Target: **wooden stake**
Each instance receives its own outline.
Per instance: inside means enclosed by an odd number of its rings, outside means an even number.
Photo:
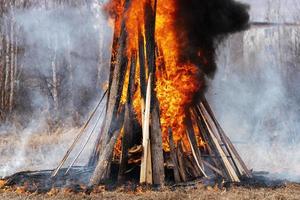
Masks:
[[[202,158],[201,157],[201,153],[198,147],[194,131],[193,126],[191,119],[190,111],[186,111],[186,117],[185,122],[186,120],[187,134],[188,138],[192,151],[194,157],[196,162],[197,166],[204,176],[204,177],[208,177],[207,176],[203,168]]]
[[[234,169],[228,159],[221,146],[220,145],[218,140],[213,132],[214,130],[215,132],[217,131],[215,125],[212,121],[203,104],[200,104],[201,114],[204,121],[208,130],[209,135],[211,138],[211,140],[214,145],[216,150],[220,156],[225,170],[229,180],[235,182],[240,182],[240,180],[237,175]]]
[[[216,167],[218,169],[221,171],[220,169],[222,169],[222,165],[219,160],[218,160],[213,156],[218,153],[214,151],[214,146],[210,139],[209,140],[208,131],[206,127],[205,128],[205,123],[201,116],[200,109],[198,109],[199,107],[197,106],[194,110],[194,115],[197,119],[197,125],[199,130],[202,137],[202,138],[207,145],[205,146],[210,156],[211,161],[212,160]],[[226,178],[223,173],[222,172],[222,177]]]
[[[73,160],[65,173],[65,175],[68,174],[69,171],[73,166],[78,159],[79,158],[86,147],[97,127],[102,116],[104,112],[105,108],[102,108],[101,112],[98,117],[95,124],[94,124],[93,128],[90,132],[85,142],[76,156]]]
[[[145,59],[145,55],[144,40],[144,36],[142,35],[140,25],[138,26],[139,28],[138,40],[139,48],[139,57],[140,75],[140,88],[142,100],[145,101],[146,97],[146,74]]]
[[[120,103],[124,81],[127,65],[128,60],[126,53],[127,37],[126,22],[123,17],[121,24],[121,31],[120,36],[118,40],[118,49],[116,61],[116,66],[111,62],[111,67],[109,89],[106,114],[105,117],[105,122],[103,128],[102,136],[99,141],[97,145],[97,150],[96,155],[98,155],[98,162],[97,166],[101,163],[105,162],[100,160],[103,153],[112,137],[114,133],[114,129],[119,126],[118,122],[114,119],[117,119]],[[103,178],[103,168],[100,167],[96,167],[95,171],[91,177],[90,184],[98,184]],[[123,16],[125,13],[129,7],[131,0],[126,0],[124,6],[124,11]],[[105,166],[110,168],[110,163]],[[109,169],[105,169],[106,172],[110,171]]]
[[[109,170],[113,153],[114,147],[120,133],[120,130],[123,124],[124,120],[124,117],[125,111],[123,107],[119,114],[117,117],[114,129],[112,129],[113,133],[109,140],[109,141],[101,153],[97,164],[95,169],[90,179],[88,187],[92,187],[98,185],[100,182],[106,180],[107,177],[110,172]]]
[[[186,182],[187,180],[187,176],[185,170],[184,152],[183,149],[182,145],[182,141],[179,141],[177,145],[177,153],[179,168],[179,173],[183,182]]]
[[[151,145],[152,155],[156,156],[152,156],[152,160],[153,168],[152,166],[153,172],[153,183],[156,185],[164,186],[165,175],[164,170],[164,159],[163,155],[162,136],[160,120],[159,108],[158,104],[158,100],[155,100],[154,108],[152,109],[151,118]],[[155,95],[152,95],[151,99],[152,98],[156,99]]]
[[[124,134],[122,138],[122,149],[119,168],[118,181],[120,182],[124,181],[125,177],[125,173],[128,161],[128,151],[131,146],[132,146],[133,138],[133,128],[134,112],[132,107],[133,101],[135,77],[136,65],[136,53],[132,51],[131,61],[131,65],[130,70],[128,87],[127,94],[127,101],[125,107],[124,131]]]
[[[105,92],[97,105],[86,122],[80,130],[78,134],[70,147],[66,153],[58,166],[53,172],[51,177],[55,177],[68,158],[70,154],[73,150],[75,146],[83,134],[90,122],[93,118],[96,112],[101,104],[107,93],[107,91],[105,91]]]
[[[251,173],[248,169],[243,161],[237,151],[228,137],[224,132],[224,131],[216,119],[205,97],[203,97],[202,100],[203,105],[207,108],[206,109],[212,118],[212,119],[216,125],[219,131],[221,140],[222,140],[225,145],[228,152],[231,157],[234,164],[238,171],[239,171],[240,175],[243,175],[248,177],[252,177]]]
[[[149,131],[150,125],[150,120],[151,92],[151,86],[152,74],[149,75],[149,76],[147,88],[146,101],[144,114],[143,131],[143,153],[141,162],[140,179],[140,183],[143,183],[152,184],[152,170],[151,159],[150,140],[150,135]]]
[[[175,182],[177,183],[181,182],[181,179],[179,173],[179,169],[177,157],[176,152],[175,146],[172,134],[172,130],[170,127],[168,131],[169,137],[170,153],[170,155],[172,162],[174,166],[174,170],[173,168]]]

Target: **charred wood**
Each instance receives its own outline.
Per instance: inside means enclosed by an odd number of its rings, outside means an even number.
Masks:
[[[126,177],[124,177],[128,161],[128,152],[129,148],[131,148],[133,144],[134,133],[133,126],[134,115],[133,104],[133,98],[135,87],[134,87],[135,82],[136,66],[136,53],[132,51],[129,79],[127,97],[127,101],[125,105],[125,109],[124,130],[124,134],[122,138],[122,149],[120,161],[118,180],[119,182],[123,182],[125,178]]]
[[[179,173],[179,169],[178,160],[177,158],[175,146],[174,142],[171,128],[170,127],[168,131],[169,137],[170,153],[170,155],[172,162],[174,166],[173,170],[174,174],[174,178],[176,183],[182,182],[181,181],[180,175]]]

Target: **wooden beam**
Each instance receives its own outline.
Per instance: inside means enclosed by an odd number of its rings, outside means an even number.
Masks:
[[[209,157],[214,164],[215,164],[216,168],[221,169],[222,169],[222,165],[219,160],[218,160],[213,156],[218,153],[216,152],[213,144],[209,136],[208,131],[205,125],[205,123],[201,116],[200,110],[198,106],[196,106],[193,111],[194,111],[194,116],[196,117],[197,121],[197,125],[200,132],[200,134],[202,138],[206,144],[205,147],[209,155]],[[221,176],[226,178],[226,175],[225,177],[223,172]]]
[[[176,183],[180,183],[181,181],[180,175],[179,172],[178,160],[177,158],[175,146],[172,133],[172,129],[170,127],[168,131],[169,137],[170,153],[170,155],[172,162],[174,166],[173,170],[174,174],[174,178]]]
[[[204,177],[208,177],[207,176],[204,170],[202,161],[201,154],[200,150],[199,150],[196,138],[193,126],[191,119],[190,111],[188,109],[186,112],[185,124],[186,122],[187,134],[188,138],[192,151],[192,153],[195,159],[197,166],[204,176]]]
[[[223,164],[223,168],[225,169],[227,176],[228,179],[233,182],[240,182],[240,180],[233,167],[227,157],[225,153],[220,145],[218,140],[213,131],[216,132],[217,130],[215,125],[212,120],[210,116],[203,105],[204,104],[200,104],[200,109],[201,115],[205,123],[208,130],[208,133],[214,146],[216,150],[220,156],[220,160],[221,160]]]
[[[133,103],[133,99],[135,84],[136,61],[136,53],[132,51],[131,60],[131,64],[130,69],[128,86],[127,95],[127,101],[125,105],[125,109],[124,130],[124,134],[122,138],[122,148],[120,161],[118,179],[119,182],[123,182],[125,179],[125,174],[128,161],[128,151],[131,146],[132,146],[133,140],[133,122],[134,118]]]
[[[97,164],[95,169],[91,177],[88,185],[89,187],[93,187],[97,185],[106,179],[108,174],[110,173],[109,170],[113,153],[114,147],[120,133],[120,129],[121,129],[124,122],[124,118],[125,110],[123,107],[119,114],[117,117],[116,122],[117,126],[116,126],[112,129],[113,133],[109,140],[109,141],[101,153]]]
[[[139,58],[140,76],[140,86],[141,96],[143,100],[144,102],[146,98],[146,87],[147,89],[146,80],[146,71],[145,60],[145,56],[144,37],[141,31],[140,25],[137,26],[139,27],[138,34],[138,40]]]
[[[127,36],[126,23],[125,19],[122,19],[120,36],[118,40],[118,48],[117,52],[116,63],[110,75],[111,76],[110,81],[106,113],[105,117],[105,121],[102,131],[103,129],[102,135],[97,146],[98,151],[95,153],[99,156],[98,159],[98,163],[96,167],[95,171],[92,176],[90,183],[97,184],[100,182],[103,177],[103,167],[97,167],[99,164],[104,162],[101,157],[113,135],[115,130],[119,125],[116,119],[118,115],[120,103],[124,81],[127,65],[128,59],[126,54]],[[124,12],[123,14],[124,16],[130,4],[131,0],[126,0],[124,6]],[[110,164],[106,165],[106,167],[110,168]],[[109,171],[109,169],[104,170]]]
[[[144,18],[145,26],[146,48],[146,52],[147,62],[149,73],[155,74],[155,68],[156,63],[155,52],[155,31],[156,11],[156,0],[154,0],[154,6],[152,0],[146,0],[145,5],[145,14]]]
[[[240,156],[232,143],[216,119],[209,104],[208,103],[205,97],[203,97],[201,101],[212,118],[212,119],[216,125],[219,131],[221,140],[222,140],[225,145],[228,152],[231,157],[234,164],[238,171],[239,171],[240,175],[243,175],[248,177],[252,177],[252,175],[250,171],[248,169],[244,162]]]
[[[179,167],[179,173],[183,182],[185,182],[189,179],[187,179],[186,170],[185,172],[186,168],[185,164],[184,153],[182,143],[182,141],[178,141],[177,148],[177,155]]]
[[[141,162],[140,179],[140,183],[143,183],[152,184],[152,170],[151,159],[150,140],[150,119],[151,99],[151,86],[152,74],[150,74],[148,80],[147,90],[145,108],[144,114],[143,131],[143,143],[142,141],[143,147],[143,153]]]
[[[221,176],[225,178],[222,171],[215,167],[211,164],[208,162],[204,160],[203,161],[204,165],[206,166]]]
[[[91,120],[92,120],[100,106],[105,97],[107,93],[107,91],[105,91],[96,107],[95,108],[88,119],[82,127],[79,132],[69,149],[67,151],[57,168],[54,170],[51,176],[51,177],[55,177],[70,155],[76,145],[81,137],[84,133],[84,132],[88,126]]]
[[[162,141],[162,136],[160,120],[159,108],[158,104],[158,100],[155,100],[154,109],[152,109],[151,116],[151,145],[152,155],[156,156],[152,156],[152,160],[153,168],[152,166],[153,172],[153,183],[156,185],[164,186],[165,177],[164,166],[163,148]],[[154,94],[151,98],[156,98]]]

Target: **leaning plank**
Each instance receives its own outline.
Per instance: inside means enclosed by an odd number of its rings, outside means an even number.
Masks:
[[[219,143],[218,140],[213,132],[213,130],[216,130],[215,124],[212,123],[211,119],[204,106],[202,105],[204,104],[200,104],[200,109],[202,117],[203,118],[205,123],[208,130],[208,132],[215,147],[215,148],[220,156],[225,170],[230,181],[236,182],[240,182],[240,180],[235,171],[233,167],[229,161],[225,153]]]
[[[84,132],[88,126],[90,122],[93,118],[101,104],[107,93],[107,90],[106,90],[103,95],[99,102],[84,125],[83,125],[75,139],[70,147],[61,161],[57,168],[53,171],[52,176],[53,177],[55,177],[70,155],[76,145],[81,137],[84,133]]]
[[[212,150],[213,144],[207,133],[208,133],[208,131],[206,127],[205,128],[205,123],[201,116],[200,110],[199,106],[196,106],[194,110],[194,116],[196,117],[197,121],[198,130],[199,130],[202,137],[202,138],[207,145],[205,146],[208,152],[210,157],[209,157],[213,162],[218,169],[222,169],[223,168],[222,165],[219,160],[217,160],[214,156],[217,152],[213,151],[215,150],[213,148]],[[224,178],[224,175],[223,176]]]
[[[110,74],[109,90],[108,94],[106,111],[105,116],[105,122],[101,130],[102,131],[97,144],[96,145],[96,150],[92,156],[92,157],[99,156],[95,159],[91,159],[96,162],[100,159],[101,155],[109,141],[112,136],[113,132],[112,130],[117,126],[114,119],[116,118],[119,109],[122,92],[127,65],[128,59],[126,54],[127,36],[126,23],[125,19],[122,19],[120,37],[118,38],[118,42],[117,49],[113,49],[117,52],[115,63],[111,63],[112,67],[111,68],[112,72]],[[129,7],[131,0],[126,0],[124,6],[124,11],[123,16],[125,13]],[[94,179],[102,179],[99,177],[94,177]],[[94,175],[101,174],[99,173],[94,173]]]
[[[128,103],[126,103],[125,106],[124,128],[124,132],[122,138],[122,143],[120,160],[118,176],[118,182],[120,183],[124,181],[125,179],[125,173],[128,161],[128,151],[130,147],[132,139],[132,118],[130,118],[130,107]]]
[[[120,133],[120,130],[123,124],[124,118],[124,107],[116,120],[116,122],[117,126],[112,130],[113,132],[112,136],[102,152],[101,153],[98,162],[94,171],[90,179],[88,187],[92,187],[97,185],[102,181],[104,181],[108,174],[111,163],[111,159],[112,157],[115,144]]]
[[[123,14],[122,12],[120,35],[118,39],[118,43],[117,48],[119,49],[114,49],[116,53],[115,63],[111,63],[111,65],[114,65],[113,70],[110,75],[111,75],[111,79],[109,84],[109,93],[108,97],[106,114],[104,127],[100,144],[103,145],[99,148],[100,152],[104,149],[110,138],[113,132],[110,130],[114,128],[115,124],[114,125],[115,120],[113,120],[116,116],[119,109],[120,103],[126,71],[128,60],[126,49],[127,43],[127,35],[128,37],[126,26],[126,21],[124,17],[131,3],[131,0],[125,0]]]
[[[145,3],[145,14],[144,18],[145,24],[145,28],[146,48],[146,54],[148,67],[149,73],[155,74],[155,61],[156,63],[155,56],[155,30],[156,10],[156,0],[154,0],[154,7],[153,5],[153,1],[151,0],[146,0]]]
[[[103,153],[101,155],[95,170],[96,174],[98,172],[97,176],[93,175],[91,180],[89,186],[94,186],[100,183],[101,181],[101,179],[96,178],[105,176],[106,170],[110,163],[109,158],[110,160],[110,155],[112,154],[113,150],[115,144],[119,134],[119,130],[116,130],[113,134],[113,135],[108,144],[104,149]]]
[[[233,159],[237,161],[234,162],[239,163],[238,166],[239,171],[240,169],[241,174],[246,176],[250,178],[251,176],[252,178],[252,175],[243,161],[235,148],[228,137],[229,136],[227,136],[223,133],[222,132],[224,139],[225,137],[225,140],[229,147],[229,150],[231,154]]]
[[[185,169],[186,169],[185,163],[184,154],[182,143],[182,141],[179,141],[177,145],[177,153],[179,168],[179,173],[183,182],[186,182],[187,181],[187,177]]]
[[[199,177],[203,174],[202,173],[197,166],[195,159],[193,155],[188,155],[187,157],[186,155],[185,163],[187,170],[186,169],[187,173],[188,174],[192,177]]]
[[[146,98],[146,74],[145,59],[145,55],[144,40],[144,36],[142,35],[140,26],[139,24],[139,28],[138,33],[139,31],[138,37],[138,41],[139,57],[140,77],[140,87],[141,95],[143,102]]]
[[[163,154],[162,137],[160,119],[158,101],[155,97],[155,95],[154,95],[150,98],[154,98],[155,100],[154,108],[152,109],[151,118],[151,145],[152,155],[156,156],[152,156],[152,160],[153,168],[152,166],[153,174],[153,183],[156,185],[164,186],[165,173],[164,172],[164,159]]]
[[[122,138],[122,148],[120,162],[118,178],[119,183],[120,182],[124,181],[125,177],[125,173],[128,161],[128,151],[132,144],[133,138],[133,128],[134,112],[132,107],[133,101],[134,90],[135,84],[134,86],[135,81],[136,61],[136,53],[132,51],[131,62],[129,77],[129,80],[127,94],[127,101],[125,107],[124,131],[124,134]]]
[[[65,173],[65,175],[68,174],[68,173],[78,159],[80,157],[87,145],[95,131],[101,119],[104,112],[105,108],[102,108],[101,112],[98,117],[95,124],[94,123],[93,128],[90,132],[79,152],[77,154],[69,166]]]
[[[170,155],[172,162],[174,166],[173,170],[174,174],[174,178],[176,183],[182,182],[181,181],[181,180],[180,176],[179,171],[178,161],[176,153],[175,146],[172,134],[172,131],[170,127],[168,131],[169,137],[170,153]]]
[[[187,134],[188,138],[192,151],[192,153],[195,159],[197,166],[204,176],[205,177],[207,177],[206,173],[204,172],[202,160],[201,155],[201,153],[198,147],[192,122],[191,123],[191,118],[190,111],[186,111],[186,117],[185,121],[187,129]]]
[[[224,177],[224,176],[221,170],[220,170],[212,165],[208,162],[204,160],[203,161],[204,165],[206,166],[221,176]]]
[[[144,114],[143,131],[143,140],[142,145],[143,143],[143,153],[141,162],[140,179],[140,183],[145,183],[152,184],[152,173],[151,160],[149,157],[151,158],[151,151],[149,151],[150,141],[150,135],[149,130],[150,122],[150,118],[151,90],[151,83],[152,75],[150,74],[149,76],[147,88],[146,101]],[[151,178],[150,175],[150,170],[151,172]],[[150,160],[150,164],[149,161],[149,159]]]
[[[212,119],[216,125],[219,131],[221,139],[225,145],[226,148],[228,152],[231,157],[234,164],[238,170],[241,175],[244,175],[248,177],[252,177],[251,173],[248,169],[238,153],[232,143],[228,137],[224,132],[220,125],[216,119],[205,97],[203,97],[201,101],[212,118]]]

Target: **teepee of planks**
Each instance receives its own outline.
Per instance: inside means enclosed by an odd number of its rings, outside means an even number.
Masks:
[[[250,173],[237,151],[218,123],[204,95],[194,103],[185,108],[184,117],[185,137],[181,139],[175,138],[173,133],[178,130],[171,126],[167,128],[167,133],[162,131],[161,112],[161,103],[158,98],[156,89],[158,80],[157,71],[161,74],[168,73],[164,62],[157,63],[157,59],[164,60],[164,54],[159,49],[163,49],[155,37],[157,1],[144,0],[143,15],[137,23],[138,33],[135,50],[129,48],[128,39],[130,35],[127,24],[128,22],[126,12],[130,8],[131,0],[125,0],[122,12],[115,21],[115,28],[108,90],[103,97],[107,98],[104,121],[93,153],[90,159],[89,165],[95,167],[89,181],[89,185],[93,186],[110,179],[112,162],[117,142],[122,141],[118,163],[118,181],[124,181],[133,157],[137,160],[134,164],[140,166],[139,177],[140,183],[152,184],[164,186],[166,179],[166,170],[172,171],[173,180],[177,183],[203,177],[219,177],[230,182],[239,182],[242,177],[252,177]],[[136,99],[140,105],[141,119],[137,121]],[[59,166],[54,172],[54,177],[70,153],[70,149]],[[137,154],[138,150],[138,144],[142,153]],[[162,134],[167,134],[163,140]],[[138,142],[135,138],[142,138]],[[124,102],[124,90],[126,95]],[[137,91],[141,95],[136,95]],[[74,146],[78,138],[75,139]],[[140,127],[136,128],[137,123]]]

